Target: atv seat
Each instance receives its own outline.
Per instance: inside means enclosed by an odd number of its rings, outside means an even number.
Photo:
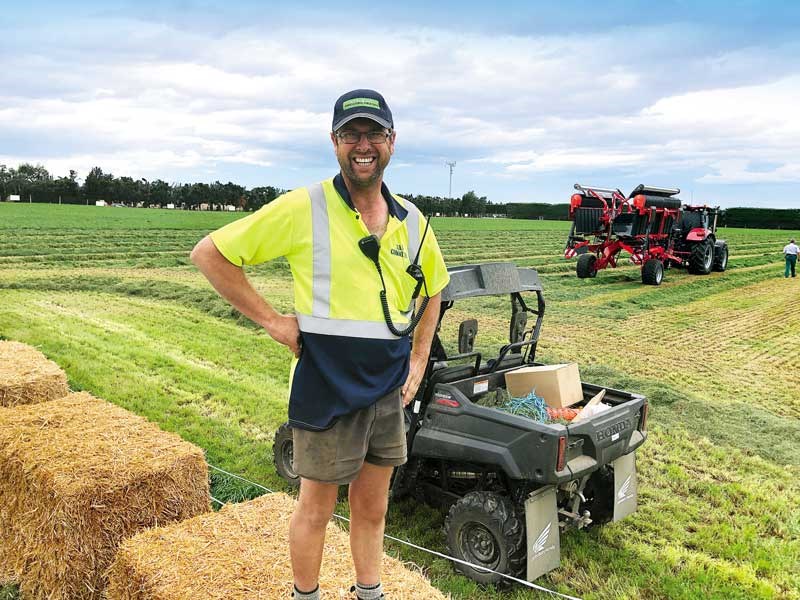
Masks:
[[[499,365],[495,366],[496,359],[490,359],[481,369],[481,373],[489,372],[490,370],[499,371],[511,368],[519,367],[523,365],[524,357],[522,353],[508,353],[502,360]]]
[[[436,384],[448,383],[472,377],[476,374],[474,364],[459,364],[450,366],[444,365],[434,369],[428,386],[431,390]]]

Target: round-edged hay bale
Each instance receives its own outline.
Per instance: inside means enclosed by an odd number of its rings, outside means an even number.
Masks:
[[[227,505],[220,511],[144,532],[124,542],[109,570],[108,600],[260,600],[285,599],[291,596],[292,580],[287,527],[296,502],[286,494],[275,492],[244,503]],[[325,598],[352,598],[348,592],[355,579],[347,533],[332,522],[328,525],[320,577],[320,587]],[[382,580],[387,597],[396,600],[446,600],[446,596],[431,586],[418,569],[411,570],[397,559],[384,555]]]
[[[0,542],[6,566],[10,566],[25,599],[101,599],[106,570],[122,540],[147,528],[198,515],[210,510],[207,467],[202,450],[149,421],[82,391],[45,403],[0,410],[0,530]]]
[[[43,402],[62,397],[69,393],[66,376],[63,370],[55,363],[49,360],[38,350],[28,345],[14,341],[0,341],[0,407],[6,407]]]

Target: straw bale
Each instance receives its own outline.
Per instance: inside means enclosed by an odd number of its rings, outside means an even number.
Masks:
[[[106,583],[105,572],[122,540],[144,529],[201,514],[210,510],[207,466],[201,449],[121,408],[82,392],[41,404],[0,410],[0,535],[1,561],[10,565],[25,599],[98,599]]]
[[[285,599],[291,596],[292,580],[288,541],[288,523],[296,501],[282,493],[274,493],[240,504],[229,504],[219,511],[160,528],[148,530],[124,542],[109,570],[108,600],[258,600]],[[355,581],[347,533],[332,522],[328,525],[320,578],[321,595],[328,600],[353,597],[348,590]],[[418,570],[409,570],[398,560],[385,555],[383,561],[383,581],[387,597],[393,600],[445,600],[446,596],[434,588]]]
[[[28,345],[13,341],[0,341],[0,407],[5,407],[42,402],[62,397],[69,393],[66,375],[58,365],[48,359],[38,350]]]

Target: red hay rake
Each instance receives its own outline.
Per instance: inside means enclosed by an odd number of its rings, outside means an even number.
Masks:
[[[575,184],[576,193],[572,195],[570,203],[570,217],[572,224],[565,251],[565,258],[577,257],[576,272],[579,278],[595,277],[599,270],[617,266],[622,251],[628,252],[631,262],[641,266],[642,283],[658,286],[663,279],[665,269],[671,266],[687,267],[692,273],[706,274],[713,270],[724,271],[727,266],[728,249],[724,240],[716,240],[716,232],[718,207],[698,206],[683,206],[676,196],[681,190],[638,185],[627,197],[619,190],[585,186]]]

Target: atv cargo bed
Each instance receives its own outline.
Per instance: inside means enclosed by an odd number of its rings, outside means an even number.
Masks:
[[[603,402],[613,407],[575,424],[543,424],[528,418],[476,403],[483,394],[505,387],[505,374],[513,368],[436,385],[415,440],[415,455],[433,458],[454,458],[473,463],[499,465],[509,478],[531,480],[541,484],[557,484],[585,476],[639,447],[647,439],[642,422],[645,398],[638,394],[582,383],[585,403],[602,389],[607,390]],[[559,444],[565,444],[564,468],[557,469]]]

